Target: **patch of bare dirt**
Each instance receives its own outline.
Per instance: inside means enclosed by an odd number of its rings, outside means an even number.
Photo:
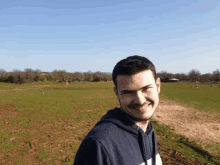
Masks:
[[[198,142],[204,149],[207,144],[216,144],[220,146],[220,115],[218,114],[211,114],[188,107],[179,104],[173,101],[167,100],[161,100],[158,108],[153,117],[153,119],[157,121],[160,124],[166,125],[173,129],[175,133],[185,136],[191,140]],[[206,150],[211,153],[212,151],[210,150]]]
[[[24,90],[37,89],[48,88],[53,85],[37,85],[35,86],[31,86],[23,88],[16,88],[8,90],[0,90],[0,92],[6,93],[16,91]]]
[[[8,104],[6,105],[0,106],[0,117],[16,116],[18,115],[18,112],[16,110],[16,106],[12,104]]]
[[[52,85],[37,85],[35,86],[30,86],[30,88],[35,89],[48,88]]]

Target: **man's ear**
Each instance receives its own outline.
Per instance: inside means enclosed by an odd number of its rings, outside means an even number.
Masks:
[[[118,91],[116,87],[113,88],[118,100],[119,100],[119,98]]]
[[[118,91],[116,87],[113,88],[116,95],[118,101],[121,107],[121,100],[120,102]]]
[[[115,86],[114,85],[113,89],[116,95],[117,96],[118,96],[118,92]]]
[[[159,77],[158,77],[156,81],[157,90],[158,94],[160,93],[161,83],[161,81]]]

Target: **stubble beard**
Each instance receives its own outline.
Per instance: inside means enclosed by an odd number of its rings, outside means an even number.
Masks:
[[[136,106],[133,104],[129,105],[124,108],[123,108],[121,103],[119,100],[121,107],[122,107],[124,112],[131,116],[133,121],[137,122],[141,122],[145,121],[145,122],[150,120],[156,110],[158,106],[157,106],[152,114],[151,116],[150,114],[150,116],[146,118],[144,116],[137,117],[141,114],[143,114],[143,115],[147,112],[145,111],[152,111],[152,108],[154,108],[153,105],[154,105],[153,102],[146,103],[142,106]]]

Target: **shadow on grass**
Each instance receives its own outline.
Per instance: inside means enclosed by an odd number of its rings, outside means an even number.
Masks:
[[[213,156],[206,151],[202,149],[194,144],[190,142],[189,141],[187,138],[181,137],[179,140],[179,142],[187,146],[192,149],[196,152],[204,157],[206,157],[208,160],[209,161],[218,165],[220,165],[219,163],[220,159],[220,157]]]
[[[189,165],[187,164],[196,165],[205,165],[209,164],[216,165],[220,165],[220,157],[218,156],[214,156],[202,149],[202,147],[194,142],[190,142],[189,139],[181,135],[176,134],[167,126],[158,124],[157,121],[151,120],[153,124],[158,139],[158,149],[161,154],[161,157],[163,161],[163,164],[184,164]]]

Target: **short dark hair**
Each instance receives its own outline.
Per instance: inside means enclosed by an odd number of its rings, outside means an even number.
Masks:
[[[117,76],[122,75],[132,75],[140,72],[146,70],[151,70],[153,74],[155,81],[156,79],[156,69],[153,63],[145,57],[144,57],[137,55],[132,55],[134,56],[130,56],[125,59],[123,59],[116,64],[114,68],[112,74],[112,78],[115,86],[117,89],[117,82],[116,80]]]

